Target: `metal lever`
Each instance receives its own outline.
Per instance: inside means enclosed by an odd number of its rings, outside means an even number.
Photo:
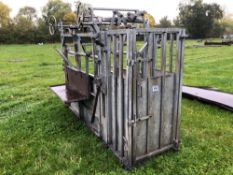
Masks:
[[[95,117],[97,106],[99,96],[101,89],[99,85],[97,88],[97,93],[95,99],[94,106],[92,114],[91,123],[93,124],[95,121]]]

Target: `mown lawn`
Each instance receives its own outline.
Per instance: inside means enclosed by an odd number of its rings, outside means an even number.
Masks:
[[[63,83],[63,75],[61,61],[54,49],[60,45],[46,45],[42,46],[32,45],[2,45],[0,48],[0,174],[8,175],[51,174],[132,174],[191,175],[210,174],[222,175],[225,174],[233,175],[233,113],[195,101],[183,99],[182,104],[182,113],[181,134],[182,142],[179,153],[172,151],[154,158],[130,172],[125,171],[111,151],[105,148],[102,144],[87,128],[83,122],[77,121],[75,117],[48,88],[51,85],[59,84]],[[186,48],[185,54],[184,75],[184,84],[193,85],[214,87],[224,91],[233,93],[233,47],[225,47],[203,48]],[[188,41],[187,45],[198,44],[194,41]]]

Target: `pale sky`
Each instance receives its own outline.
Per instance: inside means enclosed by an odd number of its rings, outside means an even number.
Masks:
[[[90,4],[94,7],[101,7],[122,8],[130,8],[142,10],[146,10],[148,12],[153,15],[156,21],[159,21],[159,19],[165,16],[169,16],[167,17],[172,20],[173,19],[178,15],[178,4],[183,0],[161,0],[163,1],[151,0],[82,0],[80,1],[88,3]],[[27,5],[27,6],[31,6],[36,8],[40,15],[41,8],[46,4],[47,0],[0,0],[6,4],[12,9],[11,16],[15,16],[20,8]],[[204,0],[204,2],[215,2],[219,4],[224,8],[227,13],[233,13],[233,0]],[[68,2],[72,4],[78,0],[63,0],[64,2]]]

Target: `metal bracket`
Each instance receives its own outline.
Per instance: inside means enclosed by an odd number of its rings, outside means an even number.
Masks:
[[[97,87],[101,87],[102,83],[102,78],[101,77],[97,77],[94,79],[94,83],[95,83]]]
[[[124,150],[126,153],[128,150],[128,139],[127,141],[126,137],[123,136]]]
[[[95,81],[97,87],[97,91],[96,96],[94,101],[94,105],[92,113],[91,123],[93,124],[95,121],[95,117],[97,106],[100,93],[102,84],[102,78],[100,77],[96,77],[94,81]]]
[[[143,120],[148,120],[153,117],[151,116],[153,115],[147,115],[149,116],[145,116],[138,118],[139,119],[129,121],[128,123],[130,126],[138,122],[145,121]]]
[[[127,63],[128,66],[133,66],[135,64],[135,60],[128,60]]]
[[[139,57],[141,58],[137,58],[136,62],[138,63],[139,61],[139,63],[142,62],[151,62],[153,60],[148,58],[143,58]]]

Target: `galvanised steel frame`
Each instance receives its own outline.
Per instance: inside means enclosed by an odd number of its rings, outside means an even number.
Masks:
[[[185,30],[173,28],[171,29],[132,28],[126,29],[115,29],[101,30],[97,22],[93,23],[93,17],[91,22],[88,21],[88,27],[92,29],[86,32],[78,31],[80,27],[69,27],[60,25],[62,42],[62,49],[57,52],[63,57],[65,77],[65,85],[51,87],[54,92],[62,99],[76,115],[83,119],[86,123],[97,136],[102,139],[104,143],[110,147],[115,154],[127,168],[131,168],[141,161],[147,158],[161,153],[174,148],[178,148],[180,138],[179,134],[181,99],[182,69],[184,53],[184,48]],[[116,15],[120,9],[115,9],[114,14]],[[103,20],[110,22],[114,21],[114,16],[113,19]],[[128,11],[128,9],[124,9],[121,11]],[[87,25],[87,23],[83,23],[82,26]],[[146,21],[140,20],[143,24]],[[76,62],[71,61],[72,57]]]

